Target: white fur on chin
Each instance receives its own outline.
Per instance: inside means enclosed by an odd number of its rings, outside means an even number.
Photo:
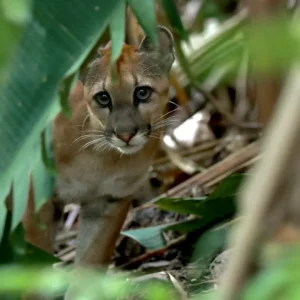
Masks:
[[[143,135],[139,133],[135,135],[129,143],[129,145],[115,136],[111,139],[111,144],[122,153],[125,154],[132,154],[137,152],[143,148],[147,141],[147,138]]]
[[[139,145],[141,146],[126,146],[122,148],[118,147],[117,148],[121,153],[128,154],[133,154],[137,152],[142,149],[144,145]]]

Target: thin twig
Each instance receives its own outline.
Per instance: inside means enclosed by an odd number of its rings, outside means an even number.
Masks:
[[[150,258],[163,256],[166,251],[178,245],[183,243],[186,239],[186,237],[185,236],[181,236],[173,240],[168,244],[164,247],[156,250],[149,251],[137,257],[122,265],[118,266],[118,268],[123,269],[135,268],[136,267],[140,265],[144,262],[150,259]]]

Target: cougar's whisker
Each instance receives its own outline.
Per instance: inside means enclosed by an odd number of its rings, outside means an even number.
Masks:
[[[98,142],[100,142],[104,140],[104,137],[100,137],[100,138],[92,140],[93,141],[88,142],[81,147],[80,150],[82,149],[86,149],[90,146]]]
[[[89,138],[100,137],[98,138],[102,137],[101,135],[91,134],[87,134],[89,135],[84,135],[79,137],[75,139],[73,143],[78,142],[85,139]]]
[[[175,108],[175,109],[168,112],[164,114],[155,120],[154,119],[153,123],[154,125],[156,121],[157,122],[159,120],[160,120],[166,116],[174,112],[174,111],[178,111],[180,107],[179,108]]]

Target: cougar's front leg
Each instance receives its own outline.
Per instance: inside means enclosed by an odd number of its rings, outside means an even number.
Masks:
[[[131,204],[131,197],[119,200],[106,198],[93,203],[85,204],[81,206],[79,218],[79,225],[77,239],[77,244],[75,264],[75,276],[80,277],[80,271],[77,275],[76,270],[77,267],[101,267],[103,268],[109,264],[115,247],[116,242],[123,225]],[[78,284],[72,282],[65,296],[65,300],[73,300],[75,295],[77,294]]]
[[[117,239],[121,230],[130,207],[132,198],[130,197],[123,199],[112,199],[107,197],[96,202],[82,205],[81,208],[79,218],[79,226],[78,230],[76,258],[75,265],[91,266],[105,266],[109,263],[113,253]]]

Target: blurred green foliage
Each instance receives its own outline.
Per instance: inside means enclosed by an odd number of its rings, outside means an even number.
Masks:
[[[61,107],[68,115],[67,96],[78,76],[78,72],[83,62],[106,28],[110,29],[113,50],[112,63],[118,58],[124,38],[125,8],[128,3],[144,30],[156,42],[155,4],[153,0],[144,1],[142,6],[140,0],[81,1],[39,0],[0,0],[0,88],[1,92],[0,111],[0,158],[0,202],[2,206],[0,210],[0,264],[0,293],[20,294],[29,290],[49,295],[62,293],[71,279],[71,275],[45,266],[57,260],[25,242],[22,228],[19,223],[25,207],[29,183],[28,173],[32,173],[35,199],[38,209],[52,192],[55,171],[52,163],[49,124]],[[235,79],[243,57],[248,55],[251,72],[269,74],[284,72],[299,59],[300,32],[298,12],[293,19],[281,18],[262,23],[249,23],[245,12],[237,13],[238,0],[204,1],[196,19],[201,24],[209,18],[225,21],[215,34],[205,40],[187,57],[182,50],[182,43],[188,41],[191,30],[185,29],[173,0],[162,0],[161,5],[174,32],[177,55],[183,71],[179,77],[188,80],[188,85],[200,83],[206,88],[213,80],[215,85],[223,85]],[[216,227],[232,217],[236,211],[235,198],[243,176],[228,178],[215,192],[205,199],[162,199],[157,204],[163,209],[184,213],[192,213],[200,218],[189,221],[123,232],[150,249],[157,249],[165,245],[161,230],[177,230],[184,233],[195,230],[202,231],[195,255],[210,259],[213,254],[224,246],[228,227]],[[243,299],[250,300],[284,299],[295,300],[300,298],[299,279],[299,251],[297,247],[284,255],[280,261],[273,264],[260,273],[246,289]],[[170,288],[151,283],[150,287],[142,284],[136,285],[126,281],[123,276],[105,276],[87,271],[80,279],[78,286],[83,288],[77,299],[84,299],[92,293],[103,295],[103,299],[114,299],[128,295],[134,290],[146,294],[148,299],[167,299],[176,298]],[[13,183],[14,211],[5,212],[4,201]],[[217,299],[216,294],[200,295],[198,299]],[[64,88],[58,93],[60,84]]]

